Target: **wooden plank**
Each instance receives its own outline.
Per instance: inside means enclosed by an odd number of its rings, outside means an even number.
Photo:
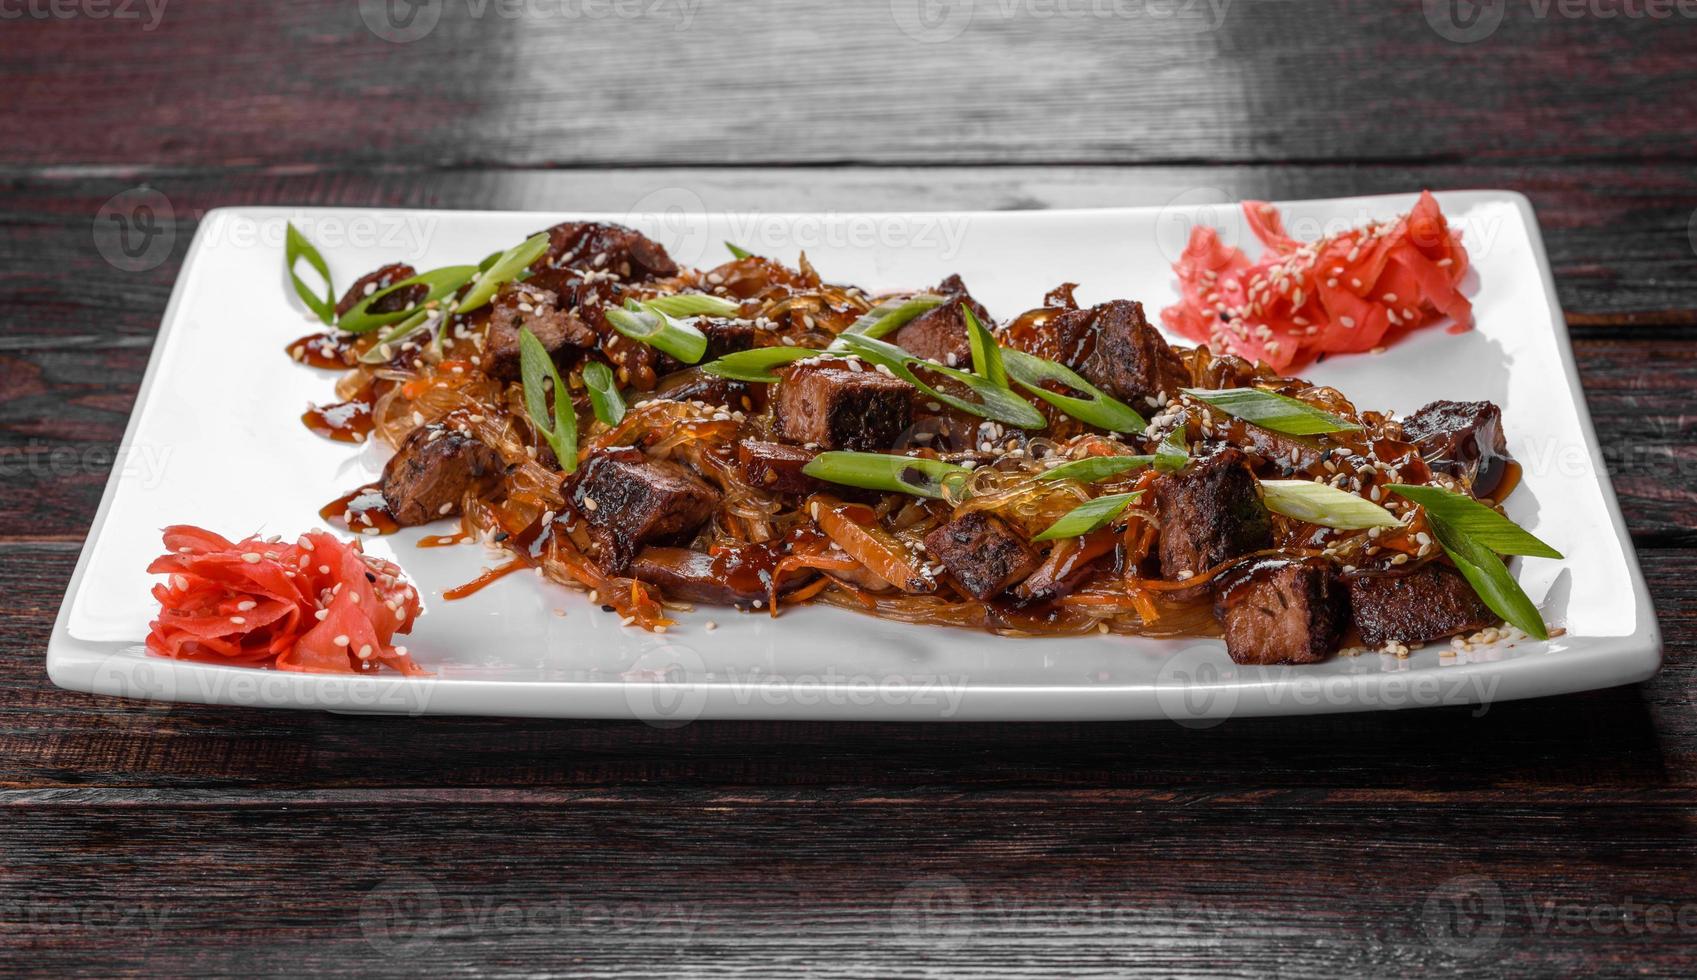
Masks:
[[[441,15],[428,35],[406,44],[381,40],[360,15],[384,9],[378,3],[170,4],[157,19],[137,0],[128,18],[29,16],[7,21],[0,86],[13,96],[0,105],[0,160],[18,167],[285,164],[516,166],[741,163],[985,163],[1553,161],[1690,160],[1697,104],[1670,96],[1697,81],[1690,56],[1691,11],[1606,17],[1547,4],[1492,5],[1508,14],[1485,39],[1462,44],[1418,2],[1315,4],[1182,0],[1069,3],[999,0],[929,5],[913,0],[853,4],[816,0],[470,3],[427,4],[418,27]]]

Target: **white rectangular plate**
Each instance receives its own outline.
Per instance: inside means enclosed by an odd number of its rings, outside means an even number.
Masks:
[[[479,547],[417,549],[421,529],[365,542],[369,551],[400,563],[420,585],[429,610],[406,643],[433,679],[323,677],[174,662],[146,656],[141,643],[155,607],[146,570],[165,524],[196,523],[236,539],[250,533],[292,535],[319,524],[317,507],[378,474],[388,452],[375,444],[357,450],[312,436],[297,419],[309,402],[331,401],[332,375],[291,364],[282,348],[308,330],[283,274],[282,226],[291,219],[321,246],[340,284],[390,260],[425,268],[474,260],[568,216],[552,214],[325,209],[221,209],[204,219],[170,301],[124,445],[58,618],[47,657],[52,680],[74,690],[168,700],[375,712],[631,718],[672,725],[699,718],[1010,720],[1167,718],[1202,726],[1233,715],[1311,713],[1495,701],[1585,690],[1645,679],[1659,666],[1660,640],[1651,604],[1597,448],[1535,220],[1525,197],[1500,191],[1438,195],[1472,252],[1476,331],[1424,330],[1382,355],[1333,357],[1305,374],[1338,387],[1361,406],[1409,413],[1434,398],[1490,399],[1503,407],[1509,448],[1526,469],[1509,514],[1567,555],[1565,561],[1521,561],[1518,578],[1561,636],[1548,642],[1508,642],[1459,654],[1439,643],[1403,659],[1372,653],[1299,668],[1235,667],[1217,640],[1161,641],[1113,637],[1018,639],[888,622],[822,606],[786,610],[780,618],[701,608],[664,636],[624,627],[578,594],[529,576],[512,576],[462,602],[439,597],[494,561]],[[878,289],[926,286],[958,271],[981,301],[1003,319],[1035,305],[1058,282],[1078,281],[1081,303],[1134,297],[1154,312],[1176,296],[1170,262],[1197,221],[1223,227],[1232,242],[1250,238],[1236,207],[1185,198],[1163,209],[927,214],[708,215],[694,212],[683,201],[657,201],[652,214],[581,216],[628,223],[661,241],[685,264],[717,264],[727,240],[791,261],[801,248],[829,278]],[[1286,224],[1299,238],[1391,217],[1411,207],[1412,195],[1289,203]]]

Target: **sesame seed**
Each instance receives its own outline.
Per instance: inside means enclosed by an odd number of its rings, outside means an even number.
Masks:
[[[349,636],[343,635],[339,635],[333,638],[333,644],[337,646],[347,646],[350,642]]]

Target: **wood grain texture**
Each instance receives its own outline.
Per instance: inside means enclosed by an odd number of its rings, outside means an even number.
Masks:
[[[0,619],[0,973],[568,973],[574,976],[1224,976],[1690,974],[1697,963],[1697,649],[1697,560],[1691,392],[1697,389],[1697,18],[1513,2],[1488,36],[1463,44],[1419,2],[959,0],[920,1],[539,0],[513,19],[491,0],[443,0],[434,29],[412,43],[383,41],[360,14],[382,4],[169,2],[159,16],[96,18],[87,3],[0,23]],[[237,203],[620,211],[682,201],[705,210],[818,211],[1084,207],[1401,192],[1422,188],[1517,188],[1537,207],[1589,402],[1667,636],[1665,670],[1644,685],[1485,708],[1232,721],[1200,732],[1164,723],[928,726],[704,722],[669,731],[632,723],[377,718],[140,703],[53,690],[40,663],[52,623],[104,485],[181,258],[205,210]],[[143,185],[163,193],[172,243],[149,269],[127,273],[102,257],[98,217],[107,200]]]

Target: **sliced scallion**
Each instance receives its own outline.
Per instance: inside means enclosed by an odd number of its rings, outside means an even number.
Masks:
[[[930,294],[921,294],[906,298],[898,298],[886,300],[861,316],[842,333],[857,334],[877,339],[883,337],[945,301],[944,297]]]
[[[1305,480],[1262,480],[1261,484],[1265,506],[1273,512],[1309,523],[1336,529],[1359,529],[1396,526],[1400,523],[1395,516],[1379,505],[1350,492],[1324,484]]]
[[[752,253],[727,240],[724,244],[735,259],[740,260],[752,257]]]
[[[661,312],[673,317],[684,318],[704,315],[720,317],[734,316],[740,312],[741,306],[732,300],[701,293],[682,293],[646,300],[642,304],[645,308]]]
[[[622,335],[634,341],[656,348],[686,364],[695,364],[704,356],[708,342],[706,336],[692,325],[655,310],[636,310],[609,308],[604,312],[608,323]]]
[[[1184,393],[1227,414],[1263,428],[1284,434],[1300,436],[1359,430],[1360,426],[1293,398],[1259,388],[1234,388],[1230,389],[1183,389]]]
[[[438,302],[462,288],[478,270],[473,266],[451,266],[428,271],[393,283],[362,298],[339,319],[339,327],[348,333],[365,333],[377,328],[411,319],[429,303]],[[382,313],[370,313],[371,307],[381,300],[404,289],[409,289],[419,285],[427,286],[426,295],[419,302],[404,310]]]
[[[965,467],[941,461],[878,453],[830,451],[820,453],[803,468],[803,473],[814,478],[841,485],[886,492],[900,492],[928,498],[959,497],[972,472]]]
[[[968,333],[974,373],[1000,388],[1009,388],[1009,383],[999,345],[995,339],[966,304],[962,302],[961,309]]]
[[[913,385],[934,399],[967,413],[1024,429],[1041,429],[1046,423],[1041,413],[1027,401],[1007,388],[998,387],[975,375],[921,359],[894,345],[860,334],[845,334],[837,338],[842,348],[872,363],[886,367],[891,373]],[[938,374],[962,385],[978,398],[976,402],[947,393],[924,381],[915,374],[914,367]]]
[[[595,416],[603,423],[609,426],[617,425],[626,413],[626,405],[619,391],[613,371],[604,362],[591,360],[585,364],[581,373]]]
[[[775,346],[734,352],[701,366],[704,372],[720,377],[747,382],[774,383],[779,380],[773,369],[798,360],[819,356],[822,352],[806,348]]]
[[[475,283],[460,300],[459,309],[461,313],[469,313],[488,303],[502,284],[520,278],[527,268],[545,253],[549,244],[548,234],[543,231],[495,257],[493,262],[486,259]]]
[[[1438,519],[1458,533],[1466,536],[1498,554],[1562,559],[1563,555],[1495,510],[1467,496],[1432,486],[1392,484],[1387,489],[1422,506],[1430,518]]]
[[[1007,374],[1028,391],[1076,419],[1109,431],[1134,433],[1143,431],[1147,426],[1146,420],[1131,407],[1113,398],[1066,366],[1010,348],[1002,351],[1001,356]],[[1044,386],[1046,382],[1059,384],[1082,395],[1061,394]]]
[[[1130,455],[1126,456],[1095,456],[1069,462],[1039,474],[1038,479],[1049,481],[1074,480],[1085,483],[1094,482],[1151,465],[1157,458],[1152,455]]]
[[[291,223],[287,223],[285,247],[287,267],[298,297],[320,321],[327,325],[335,325],[337,318],[335,311],[336,300],[333,282],[326,262],[316,247]],[[320,297],[302,279],[296,271],[297,261],[303,258],[321,277],[325,285],[325,295]]]
[[[571,474],[577,467],[577,424],[571,398],[547,350],[529,329],[521,327],[519,338],[521,376],[525,406],[531,422],[553,450],[562,470]],[[550,385],[553,397],[551,420],[548,402]]]
[[[1141,495],[1140,491],[1102,496],[1089,501],[1073,509],[1031,540],[1038,542],[1076,537],[1090,533],[1108,525],[1118,518],[1132,502],[1136,501]]]
[[[1184,438],[1185,430],[1181,427],[1170,432],[1156,448],[1154,464],[1156,468],[1165,472],[1176,472],[1183,469],[1188,463],[1190,459],[1189,449]]]

